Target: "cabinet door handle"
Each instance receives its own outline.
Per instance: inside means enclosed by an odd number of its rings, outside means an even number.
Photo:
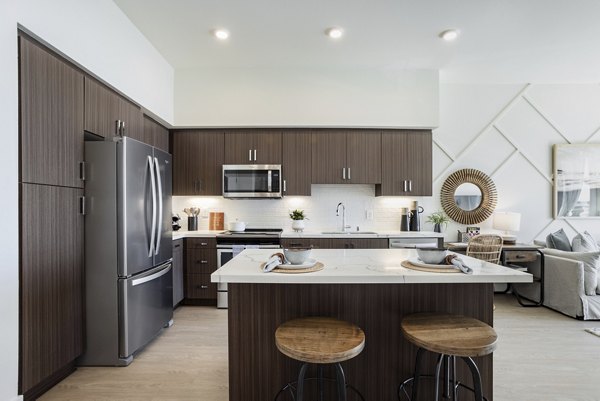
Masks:
[[[351,180],[351,169],[352,168],[348,167],[348,180]]]
[[[121,122],[120,120],[116,120],[115,123],[115,136],[121,136]]]
[[[198,180],[198,192],[202,192],[202,180],[200,180],[202,179]]]
[[[201,245],[202,246],[206,246],[209,245],[205,242],[202,242]]]
[[[80,162],[79,163],[79,172],[80,180],[85,181],[85,163],[86,162],[82,161]]]
[[[346,180],[346,169],[344,166],[343,170],[342,175],[343,180]]]
[[[287,192],[286,181],[287,180],[283,180],[283,192]]]
[[[200,288],[203,289],[208,289],[208,286],[206,285],[201,285]]]
[[[252,161],[252,151],[253,150],[249,149],[249,161]]]
[[[409,187],[408,188],[409,192],[412,192],[412,180],[409,180],[408,183],[409,183]]]
[[[125,121],[121,121],[121,129],[122,131],[121,136],[126,136]]]
[[[86,208],[85,204],[86,204],[85,200],[85,196],[81,196],[79,199],[79,212],[81,215],[85,215],[86,213]]]
[[[179,244],[175,245],[174,244],[174,248],[177,248],[182,246]]]
[[[205,260],[199,260],[201,261],[197,261],[197,263],[203,264],[207,264],[209,262]]]
[[[407,180],[404,180],[403,183],[403,191],[406,192],[407,192]]]
[[[298,247],[303,246],[301,243],[290,243],[289,246],[292,247],[296,246]]]
[[[258,150],[254,149],[254,161],[258,160],[257,159],[257,151]]]

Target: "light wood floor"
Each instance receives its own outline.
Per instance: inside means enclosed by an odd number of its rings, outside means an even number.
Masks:
[[[228,401],[227,370],[227,311],[204,307],[179,307],[175,313],[175,324],[138,355],[128,368],[81,368],[43,396],[42,401],[59,400],[63,401],[108,400],[162,401],[177,400]],[[494,355],[494,389],[496,401],[600,401],[600,338],[582,331],[588,327],[600,327],[600,322],[581,322],[545,308],[521,308],[511,296],[496,296],[495,327],[499,335],[499,345]]]

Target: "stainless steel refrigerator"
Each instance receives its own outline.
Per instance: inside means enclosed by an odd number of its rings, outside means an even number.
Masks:
[[[81,365],[105,365],[122,366],[131,363],[134,353],[149,342],[166,327],[172,323],[172,294],[171,155],[129,137],[120,137],[110,141],[90,141],[85,144],[85,265],[86,340],[85,352],[78,362]]]

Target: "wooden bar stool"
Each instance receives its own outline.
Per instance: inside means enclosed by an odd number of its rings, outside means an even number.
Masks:
[[[494,329],[488,325],[476,319],[464,316],[444,313],[417,313],[405,317],[401,323],[402,332],[406,339],[418,347],[414,375],[400,385],[398,393],[400,399],[401,390],[412,380],[412,394],[410,398],[413,401],[417,400],[417,393],[419,380],[422,376],[421,371],[422,358],[425,350],[439,354],[433,378],[435,382],[435,401],[439,399],[440,371],[443,363],[445,374],[444,398],[448,399],[457,400],[457,391],[460,386],[473,392],[477,401],[487,400],[483,397],[481,377],[477,366],[472,358],[487,355],[493,352],[496,347],[497,335]],[[470,369],[474,385],[472,389],[456,380],[456,357],[460,357]]]
[[[295,401],[302,401],[304,394],[304,386],[306,371],[309,364],[317,364],[317,381],[320,401],[323,401],[324,393],[324,385],[323,369],[325,365],[335,365],[338,400],[347,401],[347,387],[356,392],[360,397],[364,401],[363,396],[354,388],[347,384],[341,362],[349,360],[360,354],[365,346],[365,334],[359,327],[348,322],[326,317],[308,317],[288,321],[279,326],[275,333],[276,346],[280,352],[293,359],[303,362],[299,372],[296,388]],[[293,383],[289,383],[276,394],[275,401],[284,391],[289,390],[293,393]]]

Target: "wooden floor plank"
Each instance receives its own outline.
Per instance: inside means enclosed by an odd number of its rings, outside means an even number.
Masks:
[[[42,401],[140,400],[183,401],[193,400],[212,401],[228,401],[227,334],[227,311],[208,307],[185,306],[175,310],[175,324],[141,353],[130,367],[124,368],[81,368],[43,396]],[[584,332],[583,328],[600,327],[600,322],[581,322],[545,308],[521,308],[510,295],[496,295],[494,325],[499,337],[498,347],[494,355],[494,395],[496,401],[531,401],[598,400],[598,361],[600,357],[600,338]]]

